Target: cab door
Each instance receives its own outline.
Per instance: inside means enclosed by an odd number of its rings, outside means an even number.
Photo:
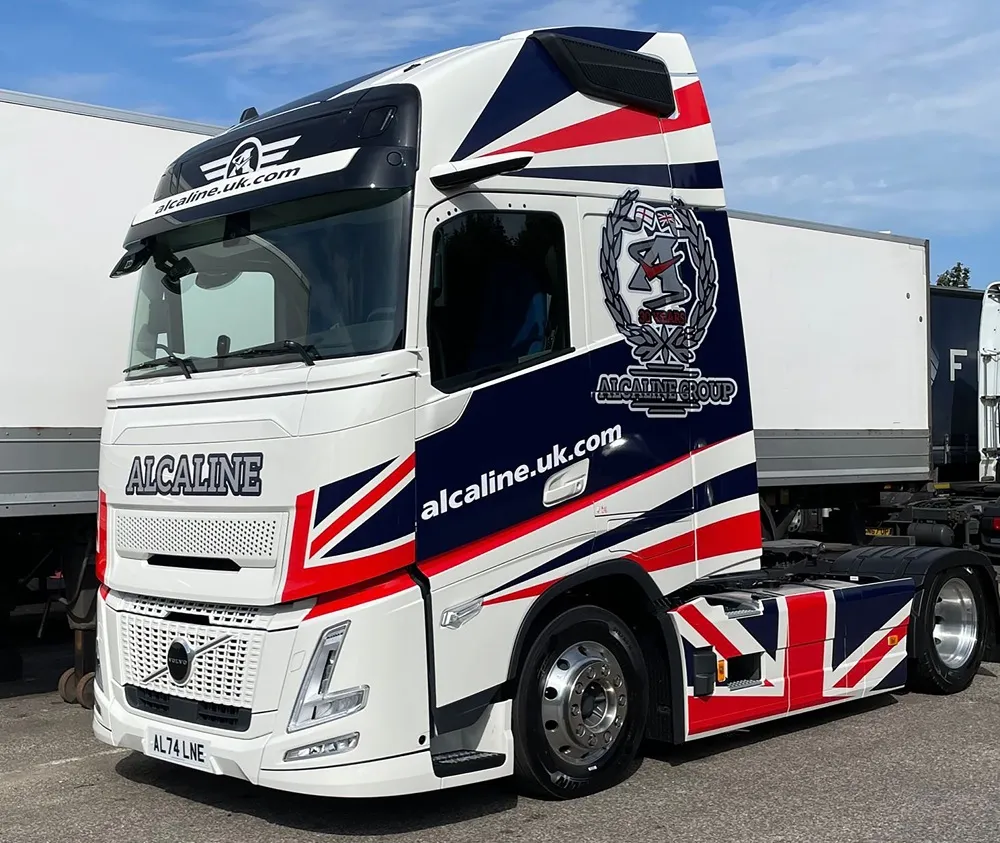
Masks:
[[[530,604],[548,585],[587,564],[594,536],[593,465],[599,454],[589,449],[591,390],[583,292],[567,280],[580,277],[580,230],[576,199],[562,196],[469,193],[436,205],[426,214],[417,338],[422,349],[416,403],[417,561],[430,583],[438,731],[447,731],[449,711],[468,710],[468,698],[486,699],[506,679],[513,642]]]

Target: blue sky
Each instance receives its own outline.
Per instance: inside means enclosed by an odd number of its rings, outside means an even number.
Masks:
[[[687,33],[705,82],[731,207],[931,238],[934,275],[960,259],[971,267],[973,287],[1000,277],[1000,153],[1000,74],[994,69],[1000,49],[1000,2],[993,0],[743,0],[720,4],[673,0],[486,0],[481,4],[451,0],[36,0],[24,3],[6,0],[0,52],[0,87],[227,125],[249,104],[264,109],[368,70],[459,44],[535,26],[580,23],[679,31]]]

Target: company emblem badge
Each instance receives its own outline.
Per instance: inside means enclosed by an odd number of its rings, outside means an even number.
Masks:
[[[250,138],[238,146],[230,158],[225,175],[226,179],[238,176],[247,175],[257,171],[260,165],[261,152],[260,142],[255,138]]]
[[[671,205],[653,205],[639,200],[639,191],[631,188],[619,197],[608,214],[603,228],[599,261],[605,304],[619,333],[625,338],[637,363],[623,373],[600,374],[594,396],[600,404],[626,404],[632,410],[653,417],[683,417],[708,405],[729,405],[738,389],[732,378],[705,377],[694,363],[716,314],[719,276],[712,243],[696,213],[679,201]],[[630,238],[622,256],[626,235]],[[622,278],[628,278],[623,291]]]
[[[207,182],[232,179],[248,176],[282,162],[301,137],[297,135],[264,144],[256,137],[247,138],[239,142],[229,156],[217,159],[201,165],[200,169]]]

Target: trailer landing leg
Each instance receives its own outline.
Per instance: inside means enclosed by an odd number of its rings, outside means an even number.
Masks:
[[[93,536],[89,536],[85,543],[76,544],[67,555],[70,562],[64,569],[67,590],[66,611],[67,620],[74,633],[74,666],[63,673],[58,684],[58,690],[61,697],[67,703],[77,703],[86,709],[92,709],[94,704],[94,687],[96,664],[96,616],[98,583],[94,565],[94,554],[95,548]]]

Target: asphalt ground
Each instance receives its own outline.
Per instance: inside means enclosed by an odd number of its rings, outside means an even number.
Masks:
[[[63,648],[55,663],[36,652],[27,659],[25,682],[0,688],[0,842],[91,841],[266,843],[344,839],[492,843],[502,838],[518,841],[695,842],[914,843],[1000,840],[1000,665],[986,664],[970,689],[954,697],[907,694],[873,699],[677,749],[650,745],[634,776],[615,789],[586,799],[556,804],[517,796],[508,785],[495,783],[430,795],[371,801],[324,800],[259,789],[241,782],[193,772],[98,743],[90,731],[90,713],[62,702],[50,689],[66,656]]]

